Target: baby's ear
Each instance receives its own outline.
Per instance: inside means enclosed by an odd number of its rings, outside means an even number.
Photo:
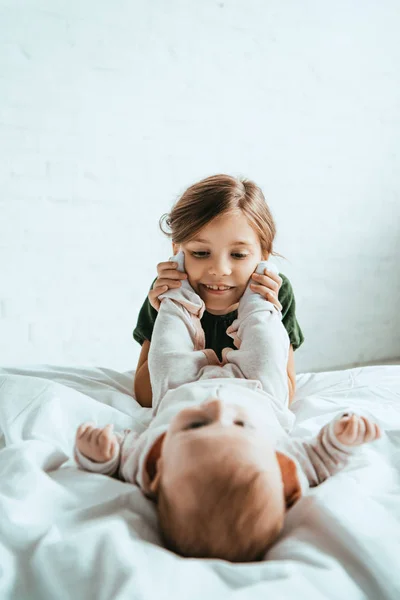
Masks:
[[[158,496],[158,492],[161,479],[162,465],[162,461],[161,456],[157,461],[156,466],[155,475],[150,484],[150,491],[156,496]]]
[[[150,480],[152,486],[158,475],[161,470],[161,457],[162,445],[165,437],[165,433],[157,438],[150,450],[146,458],[145,467]],[[158,481],[157,486],[158,488]]]
[[[280,467],[284,488],[284,492],[286,504],[286,508],[290,508],[301,496],[301,487],[297,473],[297,469],[294,461],[284,454],[276,451],[276,456]]]

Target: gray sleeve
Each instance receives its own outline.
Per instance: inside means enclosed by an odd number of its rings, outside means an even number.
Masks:
[[[340,470],[348,463],[350,457],[358,451],[359,447],[348,446],[341,443],[337,438],[334,432],[334,425],[339,420],[347,413],[343,413],[322,428],[317,436],[308,440],[292,438],[290,451],[298,462],[307,478],[310,487],[315,487]]]

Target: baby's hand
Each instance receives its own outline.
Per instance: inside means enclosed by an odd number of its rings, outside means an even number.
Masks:
[[[358,446],[368,442],[371,442],[381,437],[381,430],[379,426],[365,417],[354,414],[346,414],[334,424],[334,432],[338,440],[343,444],[349,446]]]
[[[92,461],[101,463],[109,461],[114,455],[115,448],[118,443],[117,437],[113,431],[113,425],[109,424],[103,428],[96,428],[92,423],[83,423],[78,429],[76,435],[76,446],[83,455]]]

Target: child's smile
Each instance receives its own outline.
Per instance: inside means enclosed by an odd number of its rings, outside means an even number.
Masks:
[[[225,295],[229,292],[232,292],[233,289],[235,289],[234,286],[228,286],[217,284],[199,284],[204,287],[204,292],[210,294],[220,296]]]
[[[236,309],[251,276],[262,257],[261,247],[258,237],[245,216],[241,211],[229,212],[214,219],[200,230],[193,239],[180,245],[185,255],[185,269],[188,275],[189,282],[195,291],[204,300],[207,310],[214,314],[226,314]],[[174,244],[174,253],[178,251],[179,246]]]

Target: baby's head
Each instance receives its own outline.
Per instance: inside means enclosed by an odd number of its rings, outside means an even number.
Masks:
[[[166,547],[184,556],[223,559],[235,562],[260,560],[278,535],[283,525],[285,507],[284,492],[280,467],[274,449],[240,407],[213,399],[195,407],[184,409],[173,419],[164,440],[155,479],[151,487],[157,495],[159,521]]]
[[[252,181],[239,179],[223,174],[209,177],[189,187],[174,206],[169,214],[164,215],[160,220],[160,227],[172,240],[173,253],[183,250],[185,257],[185,267],[190,283],[194,290],[204,301],[208,311],[214,314],[224,314],[234,309],[244,292],[250,277],[260,260],[267,260],[273,252],[273,243],[276,231],[273,218],[260,188]],[[217,294],[207,286],[212,285],[226,286],[226,290]],[[163,226],[164,219],[171,232],[164,231]]]

